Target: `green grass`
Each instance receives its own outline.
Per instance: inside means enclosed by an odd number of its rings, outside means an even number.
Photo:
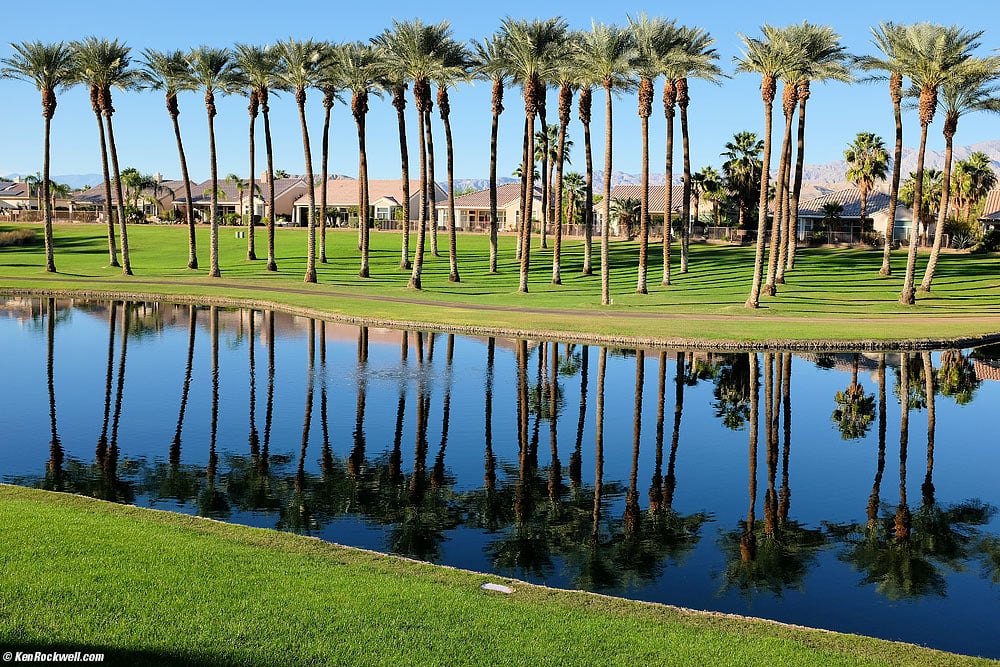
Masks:
[[[57,650],[107,653],[107,664],[284,665],[324,664],[449,665],[471,664],[692,665],[874,665],[878,664],[971,665],[995,663],[875,639],[786,626],[757,620],[694,612],[577,592],[559,591],[511,581],[516,591],[509,596],[481,591],[479,585],[493,577],[365,552],[292,535],[18,487],[0,486],[0,531],[7,536],[0,571],[0,651]]]
[[[319,285],[303,284],[306,233],[302,228],[277,230],[278,273],[267,273],[264,261],[246,262],[246,240],[235,238],[235,228],[220,229],[222,279],[208,279],[208,228],[199,228],[199,271],[186,270],[186,230],[181,226],[129,226],[134,277],[123,278],[119,270],[108,268],[106,230],[99,225],[62,225],[55,228],[57,275],[45,274],[41,246],[0,248],[0,278],[4,287],[15,289],[84,290],[148,295],[220,297],[268,302],[330,314],[439,325],[488,326],[508,329],[675,340],[746,341],[940,339],[1000,333],[1000,255],[942,254],[932,294],[920,294],[914,308],[897,304],[906,253],[893,254],[894,276],[879,277],[880,250],[801,249],[796,266],[777,297],[763,298],[761,309],[752,312],[742,307],[749,289],[754,249],[711,245],[692,245],[690,272],[682,275],[677,265],[679,251],[674,247],[674,285],[661,287],[662,265],[660,245],[650,251],[649,295],[635,295],[637,243],[618,241],[611,242],[611,288],[614,306],[600,307],[599,244],[595,243],[595,276],[582,276],[583,244],[578,239],[564,243],[562,285],[551,285],[552,250],[540,249],[534,237],[529,294],[518,293],[512,237],[501,237],[500,275],[490,275],[487,270],[488,240],[484,235],[459,235],[458,244],[462,283],[448,283],[447,235],[440,235],[441,257],[426,256],[423,291],[407,289],[408,272],[399,270],[399,234],[372,232],[372,278],[360,280],[356,230],[328,232],[330,263],[318,265]],[[257,255],[265,255],[265,231],[259,229]],[[927,256],[922,254],[918,265],[919,279]]]

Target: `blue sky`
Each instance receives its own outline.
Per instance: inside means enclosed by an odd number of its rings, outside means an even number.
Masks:
[[[186,48],[200,44],[227,46],[236,42],[269,43],[288,37],[334,40],[367,39],[390,25],[393,19],[451,20],[456,38],[480,38],[494,32],[503,16],[539,17],[539,3],[511,0],[498,7],[439,2],[316,3],[293,0],[277,3],[167,1],[153,5],[115,0],[93,3],[56,1],[33,6],[15,3],[7,8],[0,32],[0,55],[10,55],[9,42],[27,40],[70,40],[91,35],[121,38],[138,52],[143,48]],[[1000,44],[999,14],[991,3],[889,2],[845,0],[838,2],[696,2],[632,6],[587,0],[570,4],[551,3],[542,17],[561,13],[573,27],[589,28],[591,20],[622,24],[643,10],[707,29],[715,38],[723,71],[733,73],[732,57],[739,52],[738,32],[757,37],[761,23],[784,25],[804,20],[834,26],[852,53],[871,53],[870,27],[883,20],[910,22],[925,20],[987,30],[980,53],[987,54]],[[883,85],[834,83],[814,86],[809,108],[806,162],[816,164],[841,159],[844,146],[860,131],[874,131],[891,143],[894,128],[887,93]],[[719,86],[697,81],[691,83],[692,167],[719,166],[722,146],[738,130],[763,130],[758,76],[738,75]],[[115,124],[121,164],[177,179],[179,169],[174,139],[161,93],[115,93]],[[33,173],[41,168],[42,124],[39,95],[28,83],[0,80],[5,102],[0,131],[0,173]],[[85,91],[78,87],[61,93],[52,129],[52,174],[99,173],[96,124]],[[456,178],[487,177],[489,153],[489,85],[479,82],[451,94]],[[248,170],[246,100],[240,96],[221,99],[216,124],[220,175]],[[399,178],[395,111],[386,99],[373,99],[368,122],[370,175],[374,178]],[[285,96],[271,103],[276,166],[296,174],[305,170],[295,101]],[[634,173],[640,171],[639,125],[634,94],[614,99],[614,169]],[[189,93],[181,96],[181,121],[192,178],[202,180],[209,175],[206,120],[201,94]],[[357,175],[356,133],[348,106],[338,105],[333,111],[331,172]],[[501,122],[500,175],[511,173],[519,160],[523,114],[519,90],[509,90]],[[1000,137],[1000,119],[980,114],[963,118],[955,142],[961,146]],[[652,171],[663,172],[664,121],[658,104],[651,122]],[[603,165],[603,93],[595,95],[593,123],[595,165]],[[322,117],[318,94],[312,93],[306,107],[319,171],[318,148]],[[574,170],[583,171],[582,129],[574,113],[569,132],[576,145],[571,155]],[[912,111],[904,119],[907,146],[915,146],[918,130]],[[943,149],[939,117],[931,129],[930,149]],[[435,145],[443,180],[444,142],[438,121]],[[261,141],[257,171],[265,165]],[[550,108],[555,109],[555,93],[550,93]]]

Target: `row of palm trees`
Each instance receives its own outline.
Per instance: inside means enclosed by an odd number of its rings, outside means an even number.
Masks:
[[[589,31],[571,30],[563,18],[526,21],[507,17],[493,35],[467,45],[454,38],[449,22],[398,21],[370,41],[341,44],[289,39],[269,47],[240,44],[231,49],[201,46],[188,52],[144,50],[141,67],[133,66],[129,48],[118,41],[90,38],[68,44],[19,43],[4,61],[4,74],[32,81],[41,92],[45,122],[44,184],[48,182],[49,127],[59,89],[79,83],[89,86],[100,133],[106,199],[116,190],[115,215],[107,216],[110,265],[118,266],[114,219],[125,220],[112,119],[111,89],[153,88],[164,91],[175,135],[185,184],[190,183],[178,119],[177,93],[186,90],[204,90],[212,174],[210,276],[219,277],[217,173],[214,135],[215,95],[240,92],[248,95],[250,154],[248,190],[254,191],[255,124],[258,113],[263,113],[270,208],[273,212],[273,162],[268,111],[271,90],[292,91],[300,113],[309,202],[306,282],[316,282],[317,228],[319,262],[326,262],[325,215],[317,216],[312,153],[305,113],[306,91],[316,89],[323,93],[322,183],[328,178],[330,108],[349,90],[358,134],[361,276],[368,277],[368,194],[365,121],[370,96],[389,92],[398,114],[404,220],[409,220],[409,159],[405,120],[406,90],[411,87],[417,112],[420,194],[416,248],[411,265],[408,224],[403,226],[400,267],[411,270],[410,287],[420,289],[427,223],[436,216],[432,122],[433,86],[446,140],[450,281],[460,281],[456,247],[449,88],[476,77],[492,83],[490,272],[497,271],[497,165],[498,123],[505,89],[512,84],[522,88],[525,115],[521,165],[533,164],[536,153],[542,156],[542,201],[562,201],[567,132],[574,96],[579,92],[578,115],[583,127],[586,168],[584,274],[592,274],[591,237],[594,195],[590,124],[593,91],[603,87],[605,94],[605,137],[601,243],[602,304],[610,304],[609,245],[613,145],[612,106],[616,93],[637,89],[641,128],[642,168],[638,222],[637,293],[647,292],[649,213],[649,128],[655,81],[662,77],[666,140],[665,179],[671,184],[674,171],[674,117],[680,115],[683,190],[681,218],[688,221],[692,189],[698,186],[690,164],[689,79],[717,82],[723,75],[711,37],[706,31],[642,13],[623,26],[594,23]],[[916,175],[919,202],[927,129],[939,105],[945,110],[948,157],[959,115],[974,110],[999,110],[1000,57],[974,57],[981,33],[926,23],[903,26],[885,22],[872,31],[880,56],[850,57],[834,29],[805,22],[781,28],[764,24],[760,38],[741,35],[743,50],[735,59],[736,72],[760,74],[765,117],[763,140],[744,132],[726,146],[724,169],[743,219],[752,207],[747,195],[757,195],[758,230],[754,274],[746,307],[757,308],[761,294],[774,295],[795,261],[798,198],[801,191],[807,101],[812,81],[850,80],[855,66],[888,79],[897,125],[889,217],[895,219],[902,142],[901,105],[907,94],[919,99],[921,138]],[[519,291],[528,291],[535,169],[521,169],[521,197],[518,229]],[[781,82],[784,129],[779,152],[773,217],[767,234],[773,106]],[[554,229],[552,283],[560,284],[562,206],[542,206],[541,229]],[[912,303],[917,243],[911,242],[901,302]],[[557,89],[558,107],[554,150],[545,112],[548,88]],[[664,233],[662,285],[671,284],[671,236]],[[197,268],[193,211],[188,205],[189,267]],[[54,272],[50,212],[45,213],[46,269]],[[688,271],[689,225],[681,225],[680,272]],[[126,226],[119,224],[123,273],[131,274]],[[273,219],[267,220],[268,270],[276,270]],[[938,233],[922,287],[929,291],[942,236]],[[257,259],[251,215],[247,259]],[[431,252],[438,254],[436,224],[431,225]],[[889,233],[882,273],[888,274]],[[759,149],[764,155],[758,167],[751,155]],[[326,211],[324,187],[318,209]],[[792,137],[797,112],[797,138]]]

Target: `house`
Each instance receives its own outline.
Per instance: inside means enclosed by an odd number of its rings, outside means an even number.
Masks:
[[[40,204],[40,186],[31,184],[18,177],[11,181],[0,182],[0,216],[17,221],[31,222],[40,220],[39,208]],[[73,201],[68,198],[56,198],[54,207],[57,218],[72,218]]]
[[[370,219],[381,228],[395,228],[394,221],[401,220],[403,195],[401,181],[397,179],[383,180],[369,179],[368,186],[370,209]],[[328,220],[335,226],[349,226],[351,219],[357,226],[359,198],[357,179],[343,177],[329,178],[325,184],[328,214]],[[305,225],[308,218],[309,197],[304,193],[294,201],[293,222],[297,225]],[[419,222],[420,180],[411,180],[409,184],[410,198],[410,222]],[[436,183],[434,189],[438,212],[438,223],[440,228],[447,215],[447,191]],[[320,207],[324,184],[320,183],[315,190],[315,206]]]
[[[490,218],[490,190],[487,189],[455,197],[456,229],[477,231],[488,229]],[[515,229],[520,217],[520,204],[521,186],[519,182],[502,184],[497,187],[497,208],[498,226],[501,231],[510,231]],[[535,187],[532,208],[532,220],[542,220],[542,197],[540,188]],[[444,221],[447,222],[447,203],[444,212]]]
[[[175,208],[175,202],[178,196],[183,197],[184,182],[179,180],[164,180],[160,179],[157,188],[144,188],[141,192],[134,195],[125,190],[125,206],[134,205],[133,201],[138,201],[138,205],[146,217],[158,218],[166,212]],[[104,182],[73,195],[72,202],[77,208],[93,210],[97,215],[101,220],[107,211]],[[111,189],[113,204],[116,197],[115,182],[111,182]]]
[[[665,201],[666,185],[650,185],[648,189],[648,204],[651,223],[659,228],[662,226],[665,215]],[[613,187],[611,191],[611,202],[620,199],[641,199],[641,186],[637,184],[621,184]],[[671,187],[671,217],[681,215],[683,200],[683,185],[676,184]],[[603,220],[603,202],[594,205],[594,218],[595,224],[599,230]],[[619,235],[618,223],[612,212],[611,228],[612,234]],[[692,194],[690,211],[693,217],[698,209],[695,205],[695,198]],[[595,195],[602,194],[595,191]]]
[[[797,239],[806,240],[815,229],[819,228],[828,215],[823,207],[834,202],[843,208],[839,215],[840,225],[844,234],[849,238],[857,238],[860,234],[862,225],[860,220],[861,198],[860,190],[856,188],[849,188],[827,193],[811,199],[800,201],[798,211],[798,222]],[[873,230],[885,236],[888,226],[889,194],[876,190],[868,195],[866,211],[866,220],[871,222]],[[901,240],[908,238],[912,226],[913,212],[898,202],[894,223],[892,227],[892,239]]]
[[[982,215],[978,219],[983,226],[984,230],[987,230],[1000,228],[1000,186],[994,188],[987,194]]]
[[[244,215],[251,210],[251,199],[248,186],[241,188],[231,181],[217,180],[217,209],[220,217],[229,214]],[[294,201],[308,190],[304,177],[274,178],[276,220],[290,220],[294,212]],[[208,221],[210,216],[211,202],[211,179],[192,185],[192,193],[193,205],[197,215],[201,220]],[[265,172],[261,178],[254,181],[254,195],[252,199],[253,215],[262,218],[268,216],[268,186]],[[186,208],[186,199],[182,189],[174,203],[174,207],[182,211]]]

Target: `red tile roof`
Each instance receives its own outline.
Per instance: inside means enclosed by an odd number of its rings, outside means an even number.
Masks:
[[[490,189],[486,189],[456,197],[455,204],[457,208],[480,209],[490,209]],[[508,183],[497,186],[497,208],[502,208],[520,199],[521,187],[520,183]],[[535,187],[535,198],[541,200],[541,190]]]
[[[661,185],[657,186],[651,185],[649,189],[649,212],[656,214],[663,214],[666,188]],[[641,186],[637,184],[615,185],[611,191],[611,200],[631,198],[640,199]],[[681,211],[683,198],[683,185],[673,185],[671,192],[671,211]],[[595,189],[595,194],[599,194]]]
[[[357,206],[359,201],[358,194],[358,180],[353,178],[333,178],[326,182],[327,206],[337,207]],[[369,195],[369,201],[374,202],[383,198],[391,198],[401,203],[403,199],[402,185],[400,179],[378,180],[370,179],[368,183]],[[411,180],[409,185],[411,197],[420,192],[420,180]],[[438,203],[446,200],[448,194],[439,184],[435,190]],[[321,198],[323,183],[316,185],[315,197],[318,205]],[[308,195],[304,195],[294,202],[299,206],[306,204],[308,200]]]

